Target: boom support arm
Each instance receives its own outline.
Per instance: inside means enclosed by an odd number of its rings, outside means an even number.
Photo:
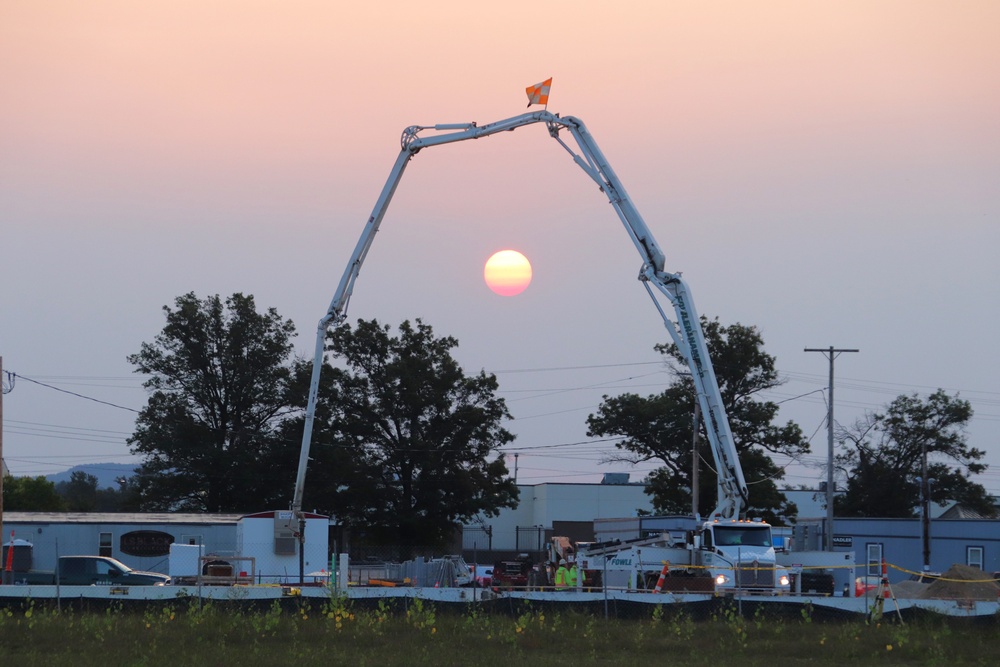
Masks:
[[[614,208],[643,260],[639,275],[662,318],[669,334],[688,362],[703,412],[719,480],[718,505],[713,514],[735,519],[746,507],[747,489],[698,316],[686,285],[679,275],[664,271],[665,257],[619,180],[581,120],[537,110],[483,126],[472,123],[409,127],[403,132],[400,152],[357,244],[326,313],[318,325],[311,381],[292,507],[293,513],[301,519],[305,477],[308,461],[327,330],[342,323],[346,318],[347,307],[362,265],[409,160],[423,148],[483,137],[541,122],[545,123],[551,136],[570,154],[577,165],[596,182]],[[676,322],[666,314],[650,285],[671,302],[676,316]],[[580,150],[578,154],[559,137],[562,130],[568,130]],[[433,130],[441,133],[428,136],[418,136],[423,130]],[[300,531],[300,540],[304,539],[304,531]]]

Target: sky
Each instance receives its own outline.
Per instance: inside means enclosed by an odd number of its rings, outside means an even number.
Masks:
[[[991,470],[976,479],[1000,495],[1000,296],[996,255],[1000,242],[1000,46],[1000,4],[990,0],[703,1],[625,0],[614,6],[590,0],[503,3],[204,0],[92,1],[4,0],[0,15],[0,354],[16,381],[3,397],[3,456],[13,475],[49,475],[86,462],[137,462],[125,443],[147,395],[127,359],[164,326],[163,307],[181,295],[249,294],[297,324],[296,353],[311,358],[317,328],[399,151],[399,136],[408,125],[497,121],[526,112],[525,87],[553,77],[548,110],[584,121],[666,255],[666,270],[683,273],[702,315],[758,327],[786,383],[766,395],[809,436],[813,454],[787,464],[784,485],[814,487],[825,478],[828,359],[804,348],[852,348],[835,359],[834,419],[845,426],[903,394],[927,395],[940,387],[972,403],[969,444],[986,451]],[[514,417],[507,463],[521,483],[599,481],[605,472],[626,472],[637,482],[655,466],[606,463],[614,442],[586,436],[586,420],[607,394],[658,394],[671,379],[655,346],[669,338],[637,275],[642,261],[606,198],[539,124],[510,133],[424,150],[411,161],[361,272],[347,315],[393,325],[418,318],[460,343],[453,353],[468,373],[493,372]],[[533,281],[518,297],[497,296],[483,283],[483,263],[501,249],[518,249],[532,262]]]

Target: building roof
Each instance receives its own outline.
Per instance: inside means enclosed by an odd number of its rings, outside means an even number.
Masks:
[[[5,524],[20,523],[64,523],[87,524],[144,524],[235,525],[245,514],[169,513],[142,513],[76,512],[18,512],[4,512],[3,519]]]
[[[936,515],[932,514],[932,518],[945,519],[984,519],[989,518],[970,508],[964,506],[956,502],[952,502],[948,507]]]

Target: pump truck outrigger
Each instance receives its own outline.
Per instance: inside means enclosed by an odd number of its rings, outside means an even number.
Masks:
[[[688,287],[680,274],[666,271],[664,255],[618,178],[582,121],[572,116],[562,117],[547,111],[534,111],[482,126],[475,123],[441,124],[430,126],[409,126],[402,134],[400,152],[355,248],[325,315],[318,324],[310,388],[292,506],[293,521],[302,522],[303,494],[327,330],[344,322],[354,284],[407,164],[421,149],[483,137],[537,123],[545,123],[549,133],[570,155],[575,163],[596,182],[615,210],[643,260],[638,277],[660,314],[668,333],[687,361],[695,386],[719,480],[717,506],[711,517],[726,521],[739,519],[747,505],[747,488],[698,315]],[[755,546],[750,564],[759,572],[763,568],[774,568],[773,549],[770,558]],[[671,319],[658,299],[664,296],[672,305],[677,321]],[[565,130],[574,138],[579,153],[566,143],[560,134]],[[420,136],[423,131],[435,131],[439,134]],[[300,541],[304,540],[305,531],[301,528],[298,532]]]

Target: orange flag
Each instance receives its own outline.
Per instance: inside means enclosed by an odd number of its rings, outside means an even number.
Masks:
[[[528,107],[534,104],[539,104],[547,106],[550,87],[553,79],[551,77],[546,80],[537,84],[526,88],[526,92],[529,100]]]

